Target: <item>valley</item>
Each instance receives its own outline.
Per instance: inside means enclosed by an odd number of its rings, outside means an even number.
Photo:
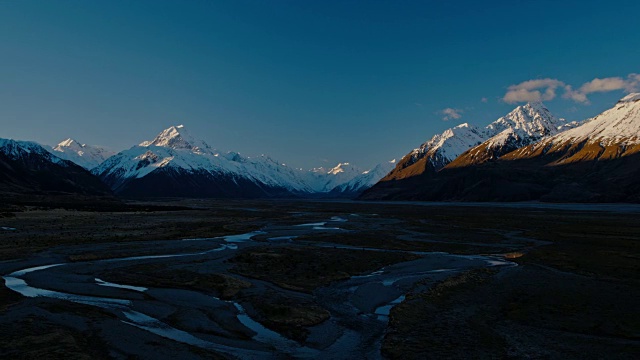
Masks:
[[[0,1],[1,76],[0,139],[0,359],[37,360],[327,359],[331,360],[516,359],[640,360],[640,54],[636,40],[640,1],[616,2],[579,1],[51,1]]]
[[[422,358],[426,356],[458,358],[475,349],[475,358],[544,357],[631,358],[640,351],[640,320],[633,308],[639,297],[640,229],[635,221],[640,210],[637,206],[524,204],[376,203],[344,201],[280,200],[174,200],[159,202],[128,202],[120,208],[86,210],[71,203],[67,207],[20,205],[5,210],[1,219],[0,271],[5,281],[0,290],[1,357],[61,354],[78,358],[325,358]]]

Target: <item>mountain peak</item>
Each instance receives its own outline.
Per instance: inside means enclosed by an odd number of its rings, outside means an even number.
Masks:
[[[178,149],[189,150],[200,152],[211,149],[210,146],[203,141],[195,138],[189,134],[184,125],[176,125],[168,128],[159,133],[152,141],[146,141],[140,144],[140,146],[147,147],[151,146],[166,147],[178,150]]]
[[[509,128],[516,130],[522,131],[529,136],[538,137],[555,134],[560,126],[565,124],[564,120],[556,118],[541,102],[531,102],[524,105],[520,105],[504,116],[490,124],[486,128],[492,137]]]
[[[534,102],[529,102],[524,105],[520,106],[516,109],[520,108],[524,110],[529,113],[545,113],[550,114],[550,112],[546,106],[542,102],[538,101]]]
[[[360,172],[359,168],[353,165],[348,162],[343,162],[345,163],[340,163],[336,166],[328,171],[328,174],[335,175],[339,173],[352,172]]]
[[[342,172],[344,172],[344,167],[349,165],[349,163],[347,162],[345,163],[340,163],[336,166],[328,171],[329,174],[336,174]]]
[[[534,116],[536,114],[550,114],[549,110],[546,107],[542,102],[529,102],[525,104],[518,106],[510,112],[507,116],[517,113],[525,113],[530,116]]]
[[[54,149],[58,150],[61,148],[81,148],[85,145],[80,143],[74,139],[70,138],[67,138],[67,139],[60,142]]]
[[[78,143],[75,139],[71,138],[67,138],[59,143],[59,145],[66,146],[74,143]]]
[[[97,166],[109,157],[115,154],[111,151],[101,147],[84,144],[72,138],[68,138],[61,142],[53,148],[45,147],[56,156],[62,158],[62,159],[71,161],[78,165],[87,169],[91,169]]]

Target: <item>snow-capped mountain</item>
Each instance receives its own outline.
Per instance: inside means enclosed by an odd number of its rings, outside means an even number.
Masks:
[[[304,173],[301,170],[292,168],[271,158],[264,154],[257,157],[243,157],[236,153],[231,152],[224,155],[227,157],[243,163],[248,174],[262,182],[271,186],[282,187],[287,189],[295,193],[311,193],[315,191],[313,187],[305,181]]]
[[[63,159],[71,161],[80,166],[88,170],[92,169],[100,164],[115,153],[102,147],[94,146],[83,144],[73,139],[68,138],[52,148],[44,147],[56,156]]]
[[[519,106],[506,115],[486,126],[486,133],[494,136],[506,130],[513,130],[514,133],[519,133],[523,137],[539,138],[545,136],[554,134],[558,132],[560,127],[566,124],[565,119],[560,119],[551,114],[549,110],[540,101]]]
[[[311,192],[318,193],[326,193],[330,192],[338,186],[346,183],[363,173],[362,169],[350,163],[346,162],[344,163],[340,163],[331,169],[319,168],[315,168],[307,172],[303,176],[303,181],[308,184],[311,189]]]
[[[507,159],[522,159],[542,156],[558,158],[552,164],[558,165],[589,160],[608,160],[631,155],[640,151],[640,93],[633,93],[624,97],[612,108],[591,119],[587,120],[579,126],[543,140],[536,144],[522,148],[508,155]]]
[[[473,161],[485,160],[497,157],[518,147],[527,145],[544,137],[555,134],[562,129],[566,129],[567,123],[562,119],[554,117],[542,103],[530,103],[517,107],[509,113],[481,129],[466,122],[434,136],[429,140],[403,157],[394,169],[384,180],[402,179],[426,173],[435,173],[457,159],[461,155],[482,144],[486,144],[482,151],[474,151]]]
[[[536,141],[488,161],[470,161],[461,166],[453,166],[460,159],[473,153],[477,149],[472,149],[439,171],[419,178],[390,182],[381,181],[361,196],[367,199],[393,199],[397,200],[412,199],[440,201],[444,200],[485,201],[523,201],[534,200],[559,202],[640,202],[640,93],[634,93],[624,97],[612,108],[595,117],[580,123],[565,124],[551,123],[556,128],[546,128],[549,133]],[[486,144],[500,143],[490,139],[479,148],[484,151],[491,147]],[[537,133],[541,128],[537,127],[533,133]]]
[[[536,142],[545,137],[551,136],[567,130],[579,125],[577,122],[567,123],[564,119],[560,119],[552,115],[542,103],[528,103],[525,105],[519,106],[509,113],[488,125],[484,131],[485,136],[490,136],[487,140],[462,153],[451,162],[447,167],[456,167],[473,165],[496,159],[503,155],[520,148]]]
[[[280,196],[312,191],[310,187],[298,176],[298,171],[265,156],[253,158],[246,157],[234,152],[222,153],[214,149],[203,141],[195,138],[180,124],[164,130],[151,141],[145,141],[140,144],[113,156],[94,169],[93,173],[99,176],[117,193],[135,196],[152,196],[243,197]]]
[[[308,171],[292,168],[265,155],[254,157],[247,157],[235,152],[223,153],[191,135],[183,125],[169,127],[162,131],[152,140],[143,142],[138,145],[114,155],[91,171],[97,175],[118,194],[133,196],[244,197],[308,196],[328,195],[334,188],[351,180],[363,173],[361,169],[349,163],[341,163],[329,170],[319,168]],[[368,176],[373,179],[374,174]],[[336,192],[330,194],[335,196]]]
[[[145,141],[138,145],[146,148],[154,146],[159,147],[171,148],[175,150],[188,150],[194,153],[199,154],[210,153],[214,154],[218,153],[202,140],[197,139],[191,135],[183,125],[179,125],[175,126],[172,126],[164,130],[160,133],[151,141]]]
[[[55,156],[39,144],[28,141],[18,141],[10,139],[0,139],[0,187],[5,191],[20,193],[47,193],[52,192],[61,193],[108,194],[109,190],[95,177],[84,169],[71,162]]]
[[[428,172],[436,172],[445,166],[462,153],[472,147],[479,144],[486,139],[485,133],[480,129],[467,123],[463,123],[455,127],[446,130],[440,134],[434,135],[431,139],[412,151],[401,159],[396,166],[384,179],[387,180],[400,179]]]
[[[8,159],[15,161],[28,161],[30,157],[39,160],[45,163],[52,163],[64,167],[68,167],[70,164],[55,156],[49,152],[42,146],[37,143],[29,141],[22,141],[10,139],[0,139],[0,153]]]
[[[372,169],[363,172],[350,180],[333,188],[331,192],[335,194],[343,194],[352,196],[358,194],[372,186],[389,173],[396,166],[396,159],[390,161],[381,163],[377,165]]]

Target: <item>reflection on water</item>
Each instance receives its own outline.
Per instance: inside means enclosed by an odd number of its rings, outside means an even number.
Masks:
[[[147,288],[128,285],[123,285],[104,281],[98,278],[95,278],[96,284],[102,286],[118,288],[136,291],[140,292],[144,292],[148,290]]]
[[[266,234],[265,232],[259,231],[254,231],[256,232],[244,233],[246,234],[233,235],[222,237],[226,242],[230,243],[234,243],[250,241],[253,237],[259,235]]]
[[[24,280],[11,276],[12,274],[3,277],[5,280],[6,287],[27,297],[44,297],[64,300],[106,308],[120,309],[131,304],[129,300],[109,298],[70,294],[61,292],[37,288],[29,286]]]
[[[386,305],[378,307],[374,312],[374,314],[386,317],[388,317],[390,313],[390,311],[394,306],[399,304],[403,301],[405,300],[405,295],[401,295],[401,296]],[[383,318],[378,317],[381,319]],[[386,318],[383,319],[386,320]]]
[[[329,227],[319,226],[315,226],[314,225],[313,230],[342,230],[342,229],[335,227]]]
[[[294,347],[298,347],[297,343],[282,336],[278,333],[268,329],[257,322],[247,315],[245,310],[239,303],[231,302],[238,311],[237,319],[245,326],[257,334],[253,338],[256,340],[270,344],[283,346],[289,348]]]
[[[252,359],[263,359],[267,357],[269,353],[253,350],[240,349],[229,346],[213,343],[194,336],[189,333],[172,327],[154,318],[139,312],[131,310],[123,311],[123,315],[130,321],[122,321],[125,323],[147,331],[162,337],[183,343],[206,349],[234,354],[241,354],[241,358]]]
[[[8,276],[12,276],[14,277],[18,276],[22,276],[28,273],[32,272],[46,269],[63,265],[65,265],[61,263],[57,264],[55,264],[39,266],[16,271],[8,275]]]
[[[281,241],[290,242],[295,239],[299,237],[300,236],[282,236],[278,237],[274,237],[266,239],[269,241],[274,241],[276,242]]]
[[[33,287],[29,285],[19,277],[32,272],[45,270],[51,268],[66,265],[62,263],[34,267],[16,271],[4,277],[7,288],[19,293],[26,297],[44,297],[69,301],[118,311],[127,319],[122,322],[147,331],[162,337],[206,349],[230,353],[236,355],[240,354],[242,358],[253,359],[263,359],[269,357],[268,353],[218,344],[203,340],[187,332],[174,328],[155,318],[131,309],[132,304],[131,300],[80,295],[66,293]],[[282,352],[296,352],[296,356],[311,357],[316,354],[317,350],[301,346],[277,333],[266,328],[247,315],[243,307],[239,304],[228,300],[238,311],[237,318],[239,322],[256,333],[252,339],[274,346]],[[140,256],[102,260],[98,262],[111,262],[171,258],[200,255],[228,249],[233,250],[238,249],[237,244],[223,244],[216,248],[202,252],[195,253]],[[149,290],[144,287],[117,284],[94,278],[97,285],[143,292]],[[223,237],[226,242],[241,242],[250,240],[255,235],[264,234],[262,231]]]
[[[229,243],[245,242],[251,240],[255,236],[267,233],[260,231],[255,231],[249,233],[233,235],[219,237],[197,238],[190,238],[182,239],[182,241],[204,241],[219,240],[221,239]]]
[[[318,226],[322,226],[326,225],[327,222],[319,222],[315,223],[310,223],[295,225],[293,226],[300,227],[309,227]]]

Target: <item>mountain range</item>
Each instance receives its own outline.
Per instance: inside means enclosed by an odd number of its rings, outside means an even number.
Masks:
[[[118,195],[153,197],[163,196],[178,197],[273,197],[306,196],[342,193],[335,188],[355,179],[372,177],[371,175],[348,163],[342,163],[331,169],[327,170],[320,168],[308,171],[292,168],[265,155],[254,157],[247,157],[235,152],[224,153],[216,150],[204,142],[192,136],[182,124],[164,130],[152,140],[144,142],[109,158],[93,169],[92,173],[99,177]],[[360,192],[370,185],[370,180],[360,182],[349,189],[350,194]]]
[[[398,161],[384,162],[366,171],[346,162],[329,169],[317,168],[307,171],[290,167],[267,156],[247,157],[235,152],[221,152],[193,136],[181,125],[168,127],[153,138],[116,154],[107,150],[68,139],[54,147],[42,146],[34,142],[0,139],[0,193],[69,193],[91,195],[113,194],[126,197],[216,197],[239,198],[274,197],[357,197],[367,200],[502,201],[522,201],[526,200],[600,202],[607,201],[640,201],[640,94],[634,93],[624,97],[612,108],[593,118],[580,122],[567,122],[552,115],[542,103],[530,103],[520,106],[482,128],[464,123],[437,134]]]
[[[482,128],[465,123],[446,130],[442,133],[434,136],[429,140],[403,157],[395,168],[383,180],[398,180],[426,173],[436,173],[453,161],[463,161],[467,163],[479,163],[496,158],[511,151],[539,140],[543,137],[556,134],[577,125],[577,123],[568,123],[554,116],[540,103],[530,103],[516,107],[513,111]],[[469,152],[473,147],[475,151]]]
[[[33,153],[29,148],[37,146],[41,155],[41,161],[56,164],[70,163],[83,167],[109,187],[114,194],[127,197],[249,197],[352,197],[375,183],[387,173],[379,166],[366,172],[350,163],[341,163],[331,169],[317,168],[307,171],[290,167],[267,156],[247,157],[235,152],[219,152],[203,141],[192,136],[182,124],[165,129],[154,138],[116,154],[104,148],[80,143],[70,138],[53,147],[29,142],[13,142],[17,148],[23,148],[22,153]]]
[[[520,106],[509,114],[481,130],[464,125],[446,131],[405,156],[391,173],[361,195],[361,199],[452,201],[526,201],[531,200],[573,202],[640,202],[640,168],[638,160],[640,149],[640,94],[635,93],[624,97],[612,108],[593,118],[580,123],[567,123],[550,115],[547,109],[539,103]]]
[[[27,194],[31,195],[69,193],[88,195],[105,195],[110,193],[109,189],[97,178],[83,168],[70,161],[61,159],[53,155],[43,147],[37,143],[25,141],[18,141],[7,139],[0,139],[0,194],[7,196],[14,194]]]

